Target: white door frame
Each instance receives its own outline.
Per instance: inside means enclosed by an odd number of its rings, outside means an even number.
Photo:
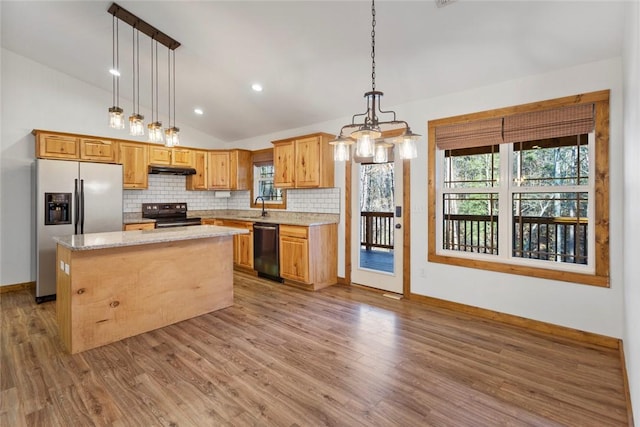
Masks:
[[[402,210],[402,217],[396,217],[394,209],[394,269],[393,273],[361,268],[360,263],[360,212],[359,208],[360,202],[359,184],[360,176],[360,164],[356,163],[352,164],[351,173],[346,179],[351,179],[351,195],[350,206],[352,214],[350,227],[351,249],[351,283],[374,288],[389,292],[400,294],[404,294],[404,276],[403,249],[404,231],[403,227],[404,217],[404,202],[403,179],[404,175],[403,170],[404,162],[397,158],[394,163],[394,206],[400,206]]]

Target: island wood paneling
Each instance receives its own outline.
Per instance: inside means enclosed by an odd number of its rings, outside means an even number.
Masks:
[[[54,302],[35,305],[32,292],[25,290],[4,294],[0,300],[0,426],[57,425],[302,426],[569,426],[594,427],[631,425],[625,398],[623,372],[618,350],[581,343],[407,300],[393,300],[356,287],[332,286],[317,292],[308,292],[236,272],[233,306],[74,355],[65,352],[57,333]]]
[[[74,353],[93,348],[229,306],[233,304],[232,241],[231,235],[217,238],[185,240],[162,243],[73,252],[58,245],[58,264],[64,262],[70,265],[70,275],[58,269],[57,282],[57,307],[61,338],[69,352]]]

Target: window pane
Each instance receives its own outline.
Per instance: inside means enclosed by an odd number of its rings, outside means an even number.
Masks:
[[[496,186],[499,175],[499,145],[493,145],[468,149],[450,150],[445,150],[444,170],[445,168],[444,181],[445,188],[472,188],[491,187]]]
[[[584,192],[574,193],[513,193],[513,256],[568,263],[587,264],[587,246],[588,238],[587,234],[588,222],[587,217],[588,193]]]
[[[263,197],[266,203],[282,201],[282,189],[275,187],[273,182],[274,172],[274,168],[273,164],[265,164],[267,165],[254,166],[254,192],[257,197]]]
[[[443,194],[443,249],[483,253],[498,255],[498,195],[493,193],[486,193],[482,194]]]
[[[546,140],[532,141],[513,144],[514,151],[513,178],[516,185],[527,186],[588,185],[589,169],[589,161],[587,139],[587,135],[576,136]]]

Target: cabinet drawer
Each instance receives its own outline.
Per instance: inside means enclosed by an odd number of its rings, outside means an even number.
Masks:
[[[253,229],[253,224],[254,223],[245,221],[227,220],[222,220],[223,226],[251,230]]]
[[[109,140],[82,138],[80,140],[80,158],[84,160],[88,160],[106,162],[116,162],[116,151],[115,143]]]
[[[124,225],[124,229],[125,231],[138,230],[148,230],[155,229],[155,223],[151,222],[152,223],[134,223],[126,224]]]
[[[281,236],[288,236],[297,238],[308,239],[308,227],[300,226],[280,225],[279,232]]]
[[[68,136],[40,133],[37,140],[38,146],[38,156],[42,158],[79,159],[78,146],[78,138]]]

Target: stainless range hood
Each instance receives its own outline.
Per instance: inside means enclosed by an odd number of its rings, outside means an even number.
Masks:
[[[182,167],[178,167],[162,165],[163,166],[155,165],[148,165],[148,173],[151,174],[177,175],[183,175],[183,176],[196,174],[196,170],[194,168]]]

